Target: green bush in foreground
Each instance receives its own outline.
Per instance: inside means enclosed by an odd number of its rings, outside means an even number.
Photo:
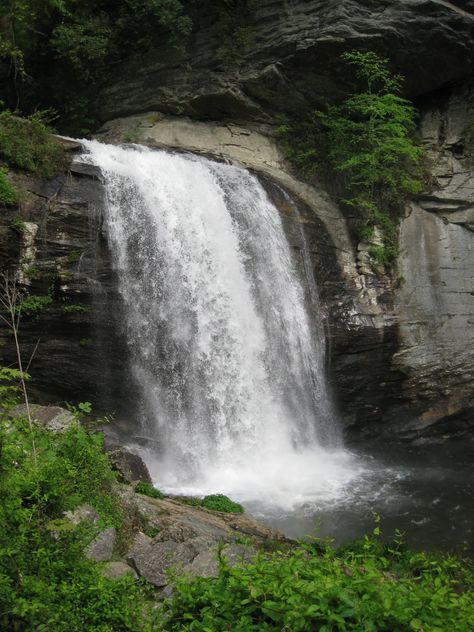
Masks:
[[[374,632],[416,631],[423,632],[471,632],[474,628],[473,576],[459,562],[451,558],[440,559],[421,553],[404,552],[397,543],[392,547],[385,547],[376,540],[367,537],[362,543],[336,551],[329,547],[300,547],[287,553],[259,554],[251,565],[230,567],[221,559],[219,578],[178,579],[174,598],[165,601],[163,612],[166,622],[161,629],[170,631],[221,632],[279,631],[298,632],[308,631],[333,632],[347,630]]]
[[[98,530],[111,525],[122,528],[123,514],[113,488],[115,476],[101,447],[101,435],[90,435],[78,425],[62,433],[54,434],[38,428],[33,430],[37,454],[36,465],[31,446],[32,434],[25,420],[9,421],[4,413],[0,431],[0,579],[0,629],[13,631],[40,630],[57,632],[74,630],[107,632],[149,630],[148,623],[144,620],[145,596],[143,587],[128,576],[118,581],[102,577],[100,565],[85,558],[82,550]],[[74,509],[84,503],[92,504],[101,516],[100,523],[75,526],[64,518],[63,511]]]

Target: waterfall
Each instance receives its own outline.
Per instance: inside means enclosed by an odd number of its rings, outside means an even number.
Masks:
[[[106,194],[105,225],[125,307],[126,329],[144,434],[157,442],[145,454],[157,485],[165,491],[184,494],[226,493],[242,500],[260,500],[282,506],[324,495],[336,495],[354,474],[349,455],[343,451],[324,376],[324,340],[320,339],[322,328],[308,319],[302,286],[279,213],[256,177],[244,169],[195,156],[151,150],[140,146],[121,147],[85,140],[82,160],[92,162],[102,170]]]

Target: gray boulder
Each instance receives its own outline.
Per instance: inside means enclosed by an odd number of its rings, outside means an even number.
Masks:
[[[102,571],[103,575],[111,579],[120,579],[126,575],[129,574],[133,575],[136,579],[138,576],[134,569],[132,568],[124,562],[120,561],[106,563]]]
[[[86,548],[84,552],[87,558],[97,561],[109,561],[112,556],[116,538],[116,532],[115,528],[111,527],[99,533]]]
[[[116,445],[107,446],[107,451],[109,459],[114,469],[119,473],[119,477],[122,482],[129,483],[134,483],[140,481],[146,482],[152,484],[152,480],[147,467],[143,460],[139,455],[135,454],[120,446]]]
[[[53,432],[61,432],[78,422],[71,412],[63,408],[55,406],[43,406],[35,404],[30,404],[30,413],[33,420],[44,427],[44,428]],[[27,416],[27,407],[24,403],[15,407],[14,412],[14,416]]]
[[[160,542],[154,541],[140,532],[127,556],[127,561],[136,569],[139,575],[157,587],[162,587],[168,585],[168,576],[167,571],[174,569],[178,572],[185,566],[191,562],[196,555],[195,549],[189,544],[173,542],[173,541]]]
[[[205,577],[217,577],[219,573],[218,551],[216,546],[212,548],[202,551],[196,556],[190,564],[183,568],[183,573],[189,573],[194,576]],[[256,549],[252,547],[246,547],[235,544],[224,547],[222,552],[222,556],[231,567],[241,563],[248,563],[256,553]]]
[[[89,521],[95,524],[99,521],[100,517],[99,515],[93,507],[87,504],[84,504],[74,510],[64,512],[65,517],[74,525],[78,525],[82,522]]]

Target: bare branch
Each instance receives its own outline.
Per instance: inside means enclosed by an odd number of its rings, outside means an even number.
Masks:
[[[36,467],[37,463],[37,452],[33,432],[33,424],[26,385],[23,367],[18,333],[19,329],[20,315],[21,310],[19,308],[21,302],[22,294],[18,289],[14,278],[10,278],[7,272],[1,275],[2,283],[2,287],[0,293],[0,301],[8,313],[8,318],[1,316],[2,320],[7,322],[12,330],[14,337],[18,366],[20,373],[20,381],[27,412],[28,421],[31,434],[33,459]]]

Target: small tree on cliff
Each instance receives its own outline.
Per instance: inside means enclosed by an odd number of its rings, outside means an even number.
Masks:
[[[342,59],[353,68],[361,86],[360,90],[352,94],[340,104],[328,106],[326,112],[316,111],[296,132],[300,140],[298,150],[293,152],[293,158],[307,171],[316,165],[320,170],[329,169],[331,176],[338,175],[345,195],[342,202],[358,209],[367,222],[367,234],[376,224],[383,230],[385,247],[381,256],[385,264],[395,255],[394,241],[395,233],[394,214],[406,197],[419,192],[422,187],[420,166],[423,150],[413,141],[416,119],[416,110],[410,102],[401,96],[402,76],[391,74],[388,60],[370,52],[351,51],[342,55]],[[294,131],[290,128],[283,129],[290,134]]]

